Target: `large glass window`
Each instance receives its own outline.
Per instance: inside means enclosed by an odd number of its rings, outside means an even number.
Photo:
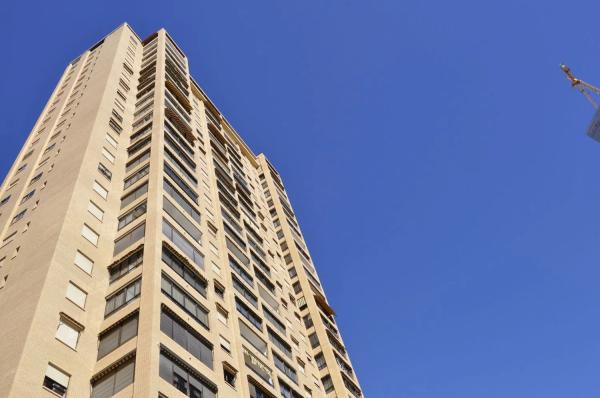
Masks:
[[[165,197],[163,197],[163,207],[166,213],[174,220],[197,242],[201,242],[202,233],[176,206]]]
[[[143,153],[127,163],[125,172],[128,173],[144,162],[150,158],[150,148]]]
[[[273,359],[276,367],[292,380],[296,384],[298,380],[296,371],[286,362],[278,355],[274,353],[273,354]]]
[[[166,179],[163,182],[163,188],[165,192],[167,192],[170,197],[175,200],[178,205],[183,208],[185,212],[189,214],[196,222],[200,223],[201,219],[200,213],[185,199],[179,193]]]
[[[232,280],[234,288],[255,307],[258,308],[258,301],[256,296],[240,281],[234,276],[232,274]]]
[[[240,265],[234,260],[230,257],[229,258],[229,264],[231,268],[249,284],[254,287],[252,276]]]
[[[257,329],[262,330],[262,319],[256,314],[245,304],[238,298],[236,296],[236,307],[239,313],[257,328]]]
[[[244,359],[246,366],[253,370],[255,373],[272,386],[273,385],[272,372],[270,368],[268,367],[253,354],[249,350],[242,346],[243,351]]]
[[[118,230],[120,230],[134,221],[145,214],[147,209],[147,205],[146,202],[143,202],[127,213],[119,218],[118,223]]]
[[[98,354],[98,359],[100,359],[137,335],[138,325],[138,312],[119,321],[118,324],[112,326],[106,331],[101,333],[99,337]]]
[[[161,331],[167,335],[199,360],[211,368],[213,367],[213,347],[205,338],[193,330],[193,328],[173,314],[163,309],[161,313],[161,321],[160,325]]]
[[[163,244],[162,253],[162,261],[166,264],[179,275],[197,291],[205,297],[206,295],[207,282],[204,278],[200,277],[196,271],[191,268],[179,255],[173,252],[165,246]]]
[[[133,202],[137,199],[145,195],[148,191],[148,183],[146,182],[138,187],[133,191],[128,194],[124,197],[122,198],[120,207],[123,208]]]
[[[169,298],[201,324],[208,329],[209,327],[209,320],[208,315],[209,311],[206,309],[180,287],[163,274],[161,284],[161,289]]]
[[[247,341],[255,348],[264,355],[266,356],[268,355],[267,344],[262,338],[243,322],[239,319],[240,332],[241,336]]]
[[[291,346],[280,337],[273,331],[269,328],[267,328],[269,339],[278,349],[291,359],[292,357],[292,351]]]
[[[109,282],[111,283],[130,272],[132,270],[138,267],[142,263],[143,257],[143,248],[142,248],[132,253],[123,259],[119,260],[116,264],[109,266]]]
[[[178,185],[180,189],[184,191],[186,195],[190,197],[194,203],[198,203],[198,195],[177,173],[169,166],[165,162],[164,167],[165,173]]]
[[[159,373],[160,377],[165,380],[187,396],[193,398],[216,398],[217,390],[217,386],[206,378],[194,370],[181,359],[164,349],[162,349],[160,354]]]
[[[279,380],[280,390],[281,393],[283,398],[303,398],[301,394],[298,393],[280,379],[277,380]]]
[[[121,252],[130,246],[137,241],[141,239],[145,236],[145,223],[142,223],[134,229],[117,240],[115,243],[113,255],[115,255]]]
[[[91,398],[109,398],[133,383],[135,370],[135,356],[107,374],[92,382],[92,389]]]
[[[230,239],[226,237],[226,245],[229,250],[238,260],[244,264],[244,265],[249,266],[250,262],[249,258],[234,244],[232,243]]]
[[[124,180],[124,189],[126,189],[131,186],[144,177],[149,174],[149,165],[147,165],[130,176]]]
[[[277,328],[280,332],[284,334],[286,333],[286,329],[284,324],[276,318],[274,314],[272,314],[263,304],[262,309],[263,307],[263,312],[268,321]]]
[[[197,265],[202,268],[204,268],[204,257],[183,235],[168,222],[163,218],[163,228],[162,228],[164,235],[168,237],[170,241],[195,263]]]
[[[137,280],[122,288],[114,294],[109,297],[106,301],[105,314],[105,318],[119,309],[123,307],[135,299],[140,295],[141,279],[137,279]]]

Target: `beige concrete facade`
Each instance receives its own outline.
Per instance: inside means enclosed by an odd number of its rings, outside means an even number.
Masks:
[[[128,24],[122,25],[69,64],[1,187],[0,198],[0,397],[215,397],[363,397],[361,390],[288,198],[281,177],[264,155],[254,154],[190,75],[187,57],[163,29],[141,40]]]

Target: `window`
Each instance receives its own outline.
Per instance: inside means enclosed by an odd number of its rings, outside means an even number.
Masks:
[[[127,93],[130,89],[130,87],[121,79],[119,79],[119,84]]]
[[[112,163],[116,162],[115,161],[115,156],[109,151],[104,146],[102,149],[102,153],[104,157],[110,161]]]
[[[247,341],[262,354],[266,357],[268,353],[267,344],[262,338],[243,322],[239,320],[240,333],[243,338]]]
[[[23,197],[20,203],[21,204],[25,203],[28,200],[35,194],[35,189],[29,192],[25,195]]]
[[[0,206],[2,206],[6,204],[10,199],[11,195],[8,195],[8,196],[4,198],[1,200],[0,201]]]
[[[359,388],[351,381],[348,378],[345,374],[342,374],[342,379],[346,388],[357,398],[361,398],[362,394]]]
[[[151,141],[151,137],[149,135],[148,137],[136,142],[128,148],[128,155],[131,156],[146,147]]]
[[[253,279],[251,275],[242,268],[244,267],[241,266],[230,257],[229,258],[229,264],[231,268],[249,284],[253,287]]]
[[[261,387],[250,380],[249,383],[250,394],[250,398],[268,398],[272,396],[272,395],[263,390],[262,387]]]
[[[34,150],[31,150],[25,154],[22,159],[22,161],[23,161],[29,157],[33,154]]]
[[[219,335],[219,339],[221,348],[225,351],[230,354],[231,352],[231,346],[230,342],[226,338],[221,335]]]
[[[228,323],[228,311],[218,304],[216,304],[217,312],[217,317],[219,321],[225,325],[229,324]]]
[[[262,330],[262,319],[257,315],[246,305],[238,298],[236,296],[236,307],[239,313],[245,318],[253,324],[257,329]]]
[[[13,181],[12,181],[9,186],[8,189],[10,189],[17,185],[20,180],[21,179],[17,179]]]
[[[224,381],[228,384],[233,387],[235,387],[236,380],[237,376],[237,371],[235,371],[232,367],[224,365],[223,368],[224,377]]]
[[[166,264],[196,290],[206,298],[207,281],[192,268],[191,264],[184,260],[177,254],[163,244],[162,253],[162,261]]]
[[[57,339],[73,349],[76,349],[79,337],[80,331],[83,329],[77,325],[64,315],[61,315],[57,329],[55,337]]]
[[[104,211],[91,201],[88,204],[88,212],[90,213],[100,221],[104,221],[103,220]]]
[[[226,237],[226,245],[227,247],[236,258],[245,265],[247,266],[249,265],[249,261],[248,257],[243,254],[241,250]]]
[[[263,299],[274,311],[279,312],[279,304],[275,298],[270,294],[259,284],[258,286],[259,294]],[[259,280],[264,281],[265,277],[255,268],[255,272]],[[275,294],[275,287],[271,284],[272,289],[270,290]],[[282,298],[282,304],[286,309],[287,307],[283,299]]]
[[[161,316],[160,330],[199,360],[212,369],[213,365],[213,348],[211,344],[191,327],[173,313],[163,308]]]
[[[242,345],[245,365],[251,369],[259,376],[270,385],[273,386],[272,372],[270,368],[268,367],[246,348]]]
[[[109,284],[117,280],[142,264],[143,256],[143,247],[122,259],[118,260],[114,265],[109,266]]]
[[[84,224],[81,231],[81,235],[85,238],[91,243],[95,246],[97,246],[99,238],[99,235],[86,224]]]
[[[143,153],[127,163],[125,172],[128,173],[143,163],[150,158],[150,153],[151,155],[150,148]]]
[[[164,150],[165,158],[169,160],[177,169],[181,174],[185,176],[188,181],[194,186],[196,187],[198,183],[197,179],[193,175],[190,171],[188,171],[185,167],[180,161],[175,158],[175,155],[172,155],[170,151],[165,147]],[[165,137],[168,143],[168,137]]]
[[[178,248],[187,256],[197,265],[202,268],[204,268],[204,256],[176,229],[169,223],[163,218],[163,226],[162,230],[164,235],[168,237],[171,242]]]
[[[188,184],[184,182],[182,178],[178,176],[176,172],[170,167],[165,163],[164,166],[164,170],[167,175],[175,181],[175,182],[185,193],[194,203],[198,203],[198,195]]]
[[[137,199],[145,195],[148,191],[148,183],[144,183],[128,194],[124,197],[122,198],[121,203],[121,209],[125,207],[136,200]]]
[[[11,220],[11,225],[14,224],[23,218],[27,211],[27,209],[23,210],[13,217],[12,222]]]
[[[118,90],[117,89],[117,94],[122,100],[126,102],[127,98]]]
[[[181,227],[197,242],[201,242],[202,233],[182,212],[165,197],[163,197],[163,208],[168,215]]]
[[[281,393],[283,398],[303,398],[301,394],[298,393],[280,379],[277,380],[279,380],[280,390]]]
[[[101,163],[99,163],[98,166],[98,171],[106,178],[110,181],[112,178],[112,172],[105,166]]]
[[[51,391],[61,397],[65,397],[66,395],[70,379],[70,376],[66,374],[54,366],[50,364],[48,364],[43,382],[43,386]]]
[[[74,323],[64,316],[61,316],[56,331],[56,339],[61,341],[73,349],[77,349],[77,343],[79,340],[79,334],[82,330],[81,326]]]
[[[268,321],[277,328],[280,332],[284,334],[286,333],[286,329],[284,324],[280,321],[263,305],[263,312]]]
[[[147,175],[148,175],[149,171],[149,165],[148,165],[143,168],[139,170],[132,175],[125,179],[124,184],[124,189],[126,189],[131,186],[135,183],[140,180]]]
[[[142,216],[146,213],[147,206],[146,202],[143,202],[127,213],[119,218],[118,223],[118,230],[120,230]]]
[[[233,286],[239,293],[255,307],[258,308],[258,302],[257,298],[249,289],[245,287],[241,281],[239,281],[232,273],[232,278]]]
[[[113,252],[113,256],[121,252],[145,236],[145,223],[142,223],[132,230],[121,237],[115,241],[114,251]]]
[[[215,280],[213,281],[214,285],[214,289],[215,293],[219,298],[224,299],[225,289],[225,288],[222,284]]]
[[[94,181],[93,188],[94,191],[100,195],[103,199],[107,199],[108,193],[108,191],[101,185],[96,181]]]
[[[45,154],[52,150],[55,146],[56,145],[54,142],[53,144],[49,146],[44,150],[43,154]]]
[[[309,336],[309,340],[312,348],[315,348],[320,345],[320,343],[316,334],[317,333],[314,333]]]
[[[116,121],[111,117],[109,121],[109,125],[113,131],[119,135],[121,134],[122,128],[117,121]]]
[[[168,193],[170,197],[174,199],[177,204],[183,208],[185,212],[189,214],[196,222],[200,223],[201,219],[200,213],[185,199],[179,193],[166,179],[163,182],[163,187],[164,191]]]
[[[188,365],[182,360],[166,349],[162,347],[160,355],[159,376],[165,380],[187,396],[193,398],[216,398],[217,388],[215,384]]]
[[[321,380],[326,393],[327,393],[334,390],[334,386],[330,375],[324,376]]]
[[[133,300],[138,297],[140,293],[141,279],[137,279],[137,280],[122,288],[114,294],[107,298],[106,302],[105,313],[105,318],[119,309],[123,307]]]
[[[116,149],[118,145],[117,141],[109,134],[107,133],[105,137],[106,141],[114,148]]]
[[[89,274],[91,274],[93,267],[94,262],[86,256],[79,251],[77,251],[75,257],[74,262],[76,266],[77,266],[84,271]]]
[[[298,380],[296,371],[286,362],[278,355],[274,353],[273,354],[273,359],[276,367],[292,380],[296,384]]]
[[[92,381],[92,387],[91,398],[109,398],[117,394],[117,393],[133,383],[135,370],[135,357],[133,357],[120,365],[115,369],[104,375],[98,379]]]
[[[320,370],[326,367],[327,366],[326,361],[323,354],[322,353],[318,353],[320,354],[315,355],[314,359],[318,369]]]
[[[166,295],[174,302],[197,321],[208,329],[209,325],[208,310],[205,308],[181,288],[163,274],[162,276],[161,289],[165,295]]]
[[[273,344],[275,346],[282,352],[290,358],[292,358],[292,350],[290,345],[269,328],[267,328],[268,332],[269,339]]]
[[[133,315],[129,315],[117,322],[99,335],[98,352],[98,359],[102,358],[136,336],[137,336],[138,326],[138,313],[134,311]]]
[[[84,310],[85,306],[87,297],[87,293],[81,289],[72,282],[69,282],[66,293],[66,298]]]

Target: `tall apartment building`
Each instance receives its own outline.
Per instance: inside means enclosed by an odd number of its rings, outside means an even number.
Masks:
[[[143,40],[125,23],[70,62],[0,189],[0,397],[150,397],[154,398],[313,397],[362,397],[362,392],[288,198],[280,176],[264,155],[255,155],[189,74],[188,59],[166,32],[162,29]]]

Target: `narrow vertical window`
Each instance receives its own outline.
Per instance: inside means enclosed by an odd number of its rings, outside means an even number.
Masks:
[[[94,262],[86,256],[79,251],[77,251],[76,254],[74,261],[75,265],[77,266],[84,271],[89,274],[93,273],[92,272]]]
[[[84,224],[81,231],[81,235],[87,240],[95,246],[97,246],[98,245],[99,235],[86,224]]]

